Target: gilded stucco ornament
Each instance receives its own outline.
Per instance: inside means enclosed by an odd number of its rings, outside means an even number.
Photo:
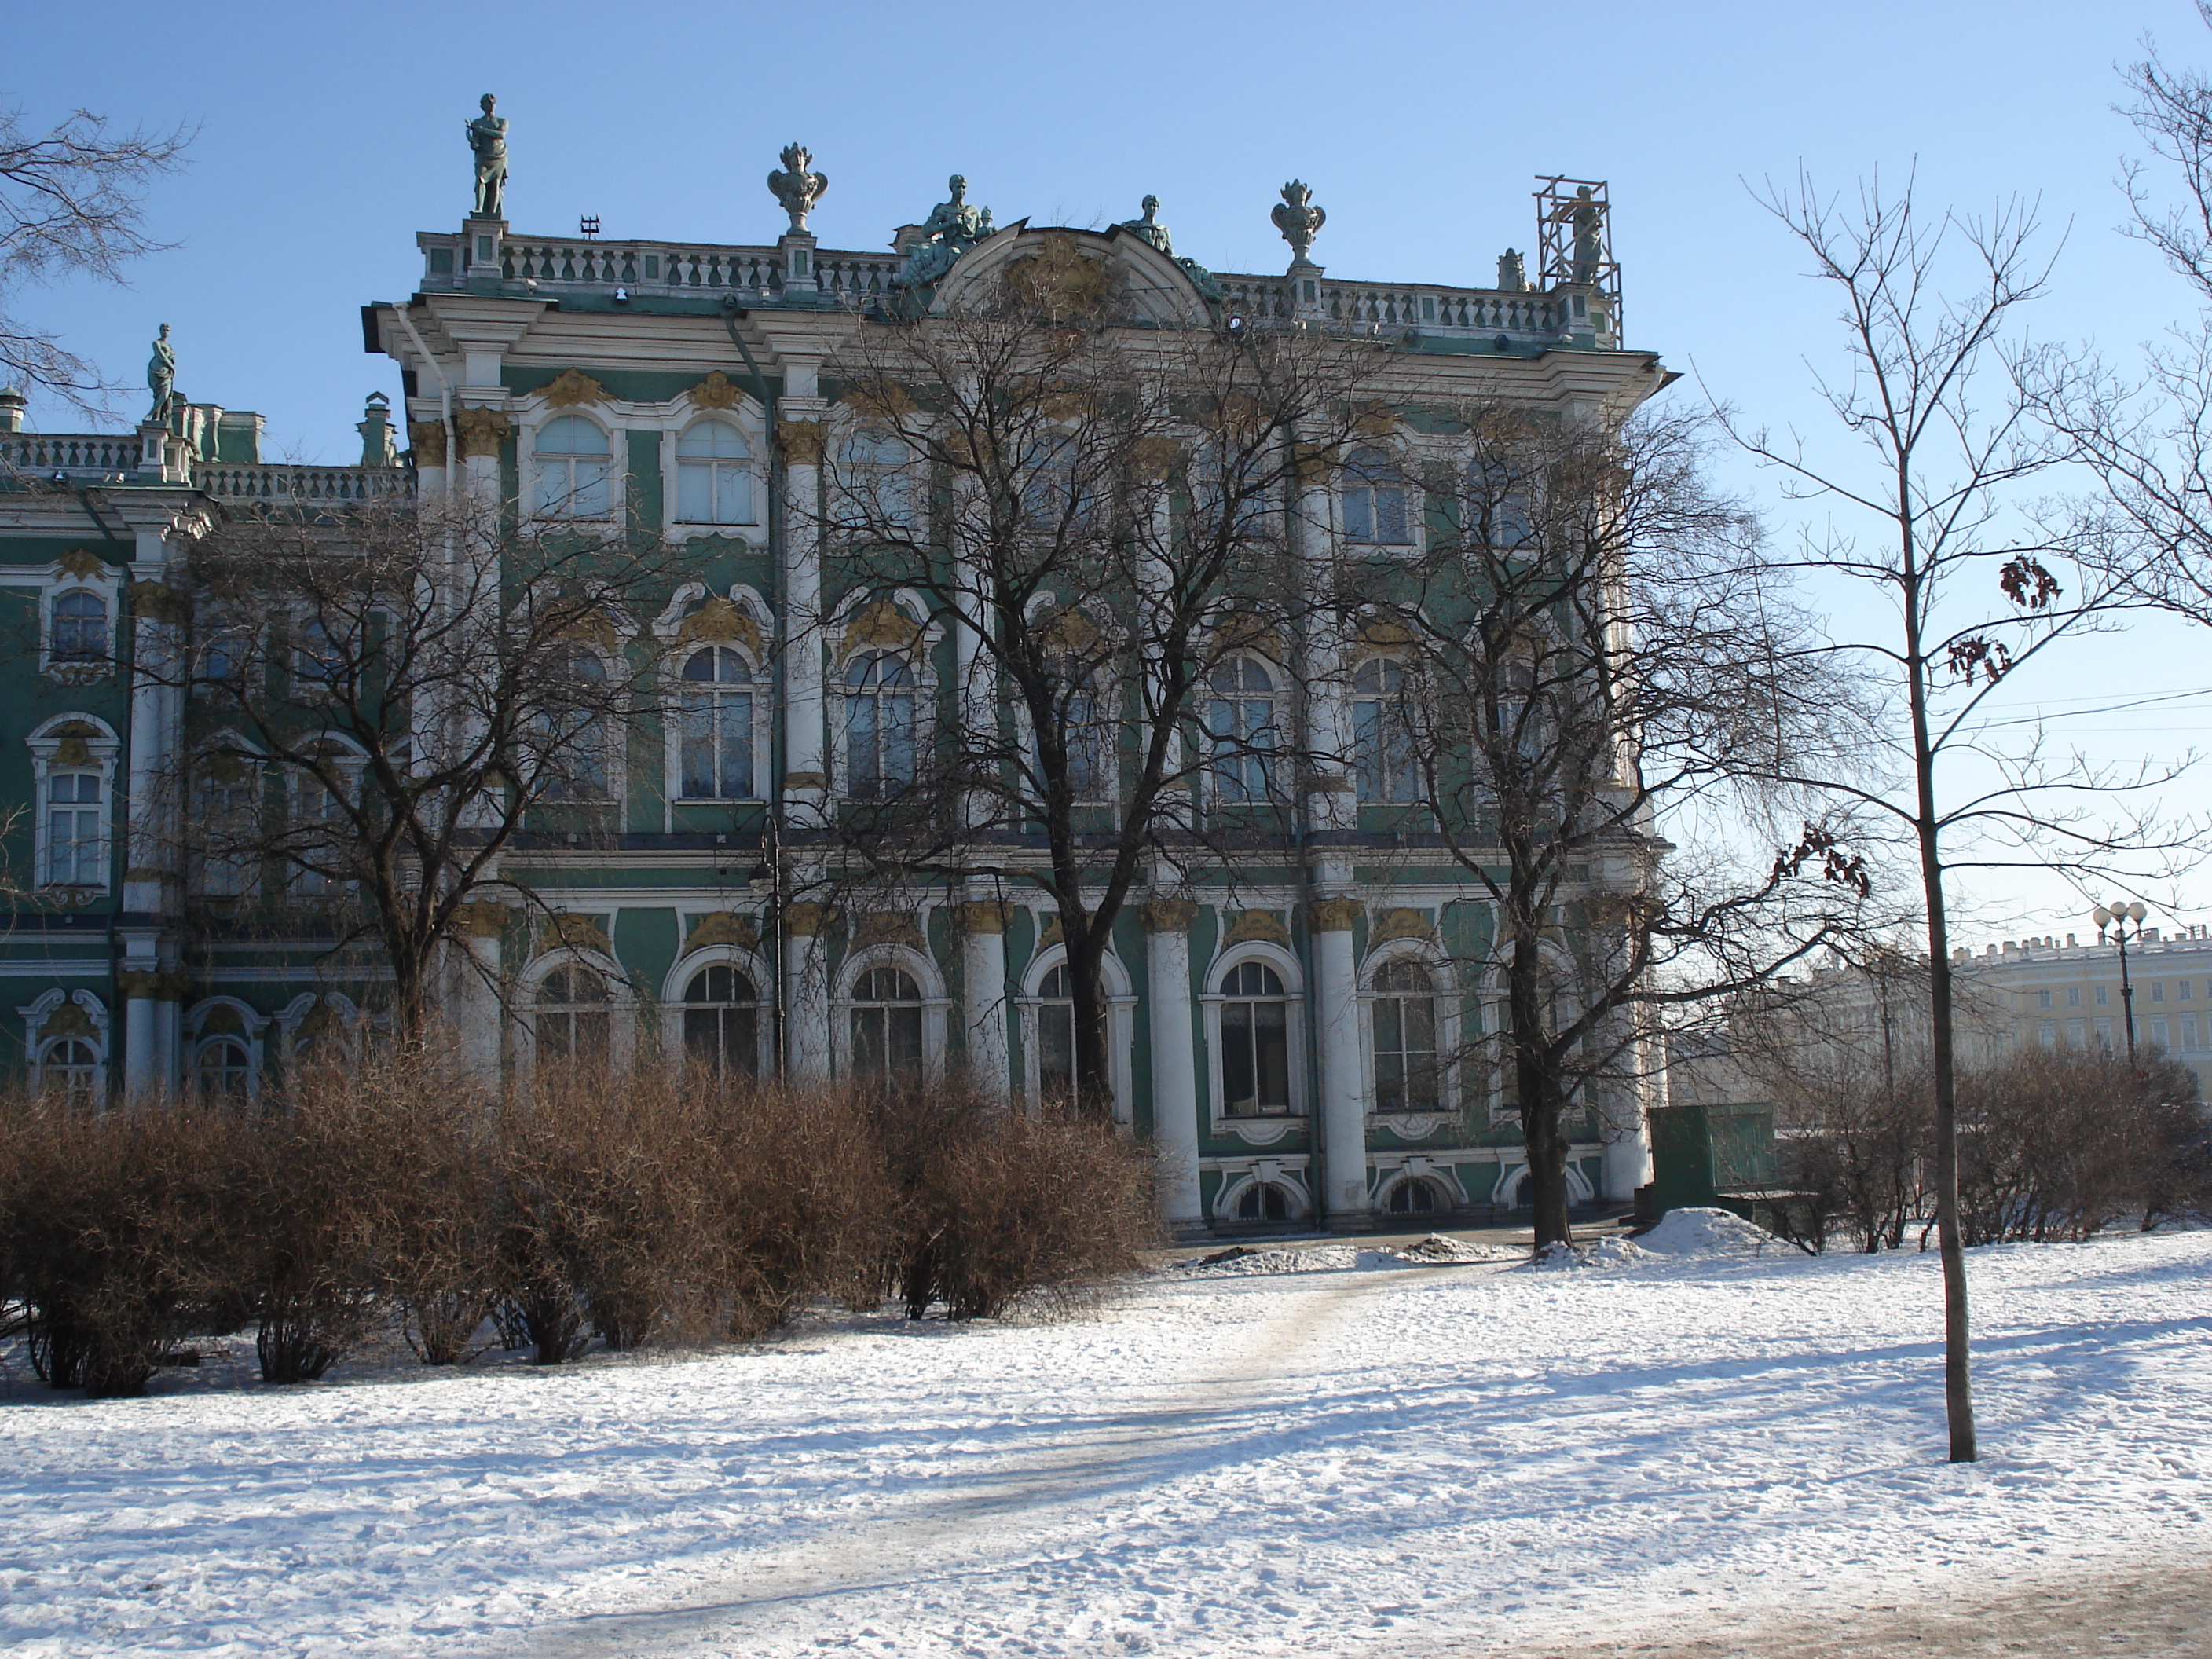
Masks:
[[[1281,188],[1282,202],[1273,210],[1270,218],[1293,250],[1295,264],[1306,264],[1311,243],[1326,222],[1325,210],[1311,203],[1311,187],[1294,179]]]
[[[1359,900],[1340,896],[1315,901],[1308,906],[1308,919],[1310,926],[1316,932],[1340,932],[1352,930],[1364,915],[1364,908]]]
[[[927,947],[917,916],[911,913],[877,912],[862,914],[853,919],[848,948],[856,951],[877,945],[898,945],[927,953]]]
[[[738,387],[720,368],[710,372],[691,388],[689,395],[695,406],[703,410],[731,410],[738,405],[741,394]]]
[[[754,916],[729,912],[717,912],[699,918],[684,939],[684,949],[686,953],[717,945],[729,945],[750,951],[757,950],[759,942],[757,921]]]
[[[507,173],[507,120],[495,114],[495,95],[488,93],[480,99],[481,116],[465,124],[465,133],[472,153],[474,173],[474,198],[471,217],[503,219],[503,192]]]
[[[513,431],[513,421],[502,411],[483,408],[465,407],[455,410],[453,418],[463,458],[497,458],[501,445]]]
[[[1153,933],[1171,933],[1186,931],[1198,915],[1199,907],[1194,902],[1182,899],[1163,898],[1150,901],[1143,906],[1143,917],[1146,931]]]
[[[1007,286],[1022,305],[1054,318],[1096,316],[1105,308],[1111,286],[1104,264],[1080,255],[1071,239],[1063,235],[1047,236],[1042,252],[1014,262],[1006,273]]]
[[[1246,910],[1231,914],[1224,943],[1254,942],[1271,943],[1288,949],[1291,942],[1288,927],[1277,913],[1263,910]]]
[[[822,463],[825,445],[825,434],[823,422],[787,420],[777,422],[775,440],[787,464],[797,466],[817,466]]]
[[[407,428],[409,441],[417,466],[443,466],[447,461],[447,429],[443,421],[409,421]]]
[[[793,233],[806,232],[808,215],[829,187],[827,175],[811,170],[811,151],[795,142],[781,151],[781,170],[773,171],[766,178],[769,189],[789,216],[789,230]]]
[[[546,405],[552,410],[601,403],[607,400],[608,394],[605,388],[599,381],[574,367],[567,368],[544,388],[543,395]]]

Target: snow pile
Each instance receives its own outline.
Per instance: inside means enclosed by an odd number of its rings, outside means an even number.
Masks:
[[[1774,1235],[1729,1211],[1716,1207],[1690,1206],[1669,1210],[1655,1227],[1634,1241],[1645,1252],[1677,1256],[1692,1256],[1760,1252],[1778,1242]]]
[[[1554,1243],[1548,1246],[1528,1264],[1537,1269],[1613,1268],[1628,1267],[1650,1258],[1637,1243],[1623,1238],[1604,1238],[1587,1243]]]
[[[1254,1247],[1237,1246],[1167,1269],[1169,1276],[1178,1278],[1241,1277],[1357,1270],[1370,1264],[1377,1254],[1351,1244],[1330,1243],[1303,1246]]]
[[[1522,1259],[1526,1252],[1473,1243],[1441,1234],[1434,1234],[1396,1250],[1383,1252],[1415,1264],[1475,1262]]]

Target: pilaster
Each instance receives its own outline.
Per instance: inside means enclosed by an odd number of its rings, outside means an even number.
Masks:
[[[801,1080],[825,1080],[831,1073],[830,1012],[827,966],[827,932],[831,918],[831,906],[817,902],[796,902],[785,906],[785,1000],[787,1040],[787,1065],[790,1076]]]
[[[1008,1035],[1005,936],[1006,906],[984,891],[973,890],[957,912],[963,935],[963,1006],[968,1069],[973,1081],[994,1095],[1006,1095],[1012,1087]]]
[[[1371,1222],[1364,1127],[1364,1109],[1353,932],[1361,908],[1357,901],[1340,896],[1322,899],[1309,907],[1308,916],[1314,964],[1319,1061],[1320,1118],[1326,1220],[1332,1231],[1364,1231]],[[1326,874],[1340,882],[1348,872],[1332,869]]]
[[[827,404],[812,392],[814,377],[811,367],[802,378],[810,395],[787,397],[780,403],[775,436],[784,470],[782,521],[785,653],[785,794],[796,827],[821,827],[830,796],[830,758],[826,745],[820,521],[821,480]]]
[[[1177,1237],[1201,1236],[1206,1231],[1200,1187],[1199,1123],[1188,929],[1197,908],[1188,901],[1158,897],[1145,906],[1153,1129],[1164,1217]]]

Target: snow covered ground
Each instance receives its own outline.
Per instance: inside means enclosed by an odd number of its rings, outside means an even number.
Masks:
[[[1935,1590],[1990,1595],[2142,1556],[2203,1559],[2212,1525],[2212,1232],[1972,1252],[1984,1462],[1943,1464],[1935,1258],[1803,1257],[1711,1231],[1674,1251],[1615,1252],[1582,1268],[1408,1263],[1342,1246],[1304,1272],[1184,1269],[1138,1284],[1083,1322],[958,1328],[842,1316],[757,1347],[700,1357],[441,1373],[395,1368],[289,1391],[163,1372],[155,1399],[90,1403],[16,1382],[0,1409],[0,1644],[22,1654],[1165,1654],[1423,1656],[1689,1636],[1759,1617]]]

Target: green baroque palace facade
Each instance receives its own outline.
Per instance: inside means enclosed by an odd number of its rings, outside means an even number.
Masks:
[[[1309,258],[1321,214],[1295,186],[1274,216],[1297,257],[1282,276],[1215,274],[1176,257],[1152,214],[1105,231],[993,226],[961,191],[880,254],[821,248],[804,225],[823,183],[798,151],[770,181],[793,224],[773,245],[723,246],[527,235],[500,218],[504,131],[471,218],[421,237],[416,292],[362,309],[367,348],[399,363],[405,410],[370,400],[358,467],[288,466],[263,460],[259,417],[184,400],[155,363],[156,409],[134,433],[65,435],[24,431],[21,398],[0,392],[0,603],[15,641],[0,763],[14,890],[0,965],[0,1038],[21,1083],[129,1101],[203,1090],[257,1096],[326,1033],[374,1027],[389,976],[371,945],[335,946],[328,927],[243,926],[182,853],[173,789],[194,715],[162,659],[183,603],[175,576],[198,539],[243,511],[293,510],[342,527],[354,505],[427,503],[465,489],[523,517],[555,510],[625,522],[677,550],[658,609],[625,621],[712,724],[716,754],[702,761],[670,718],[612,734],[592,834],[525,834],[501,864],[532,905],[475,908],[463,945],[483,973],[453,977],[443,1014],[487,1078],[602,1040],[618,1057],[702,1052],[738,1069],[829,1078],[890,1065],[964,1068],[1020,1102],[1052,1089],[1066,1064],[1066,984],[1053,907],[1012,887],[945,882],[818,902],[782,878],[812,824],[898,766],[899,729],[952,698],[964,625],[891,583],[842,592],[818,532],[824,467],[855,420],[835,368],[854,334],[897,309],[924,319],[1013,262],[1042,253],[1142,328],[1328,330],[1389,344],[1379,396],[1400,408],[1461,388],[1572,421],[1618,422],[1667,378],[1653,355],[1624,349],[1599,191],[1541,193],[1535,279],[1509,254],[1492,288],[1337,280]],[[1429,866],[1382,830],[1405,796],[1338,781],[1301,795],[1285,824],[1127,905],[1103,963],[1115,1115],[1160,1148],[1170,1220],[1187,1236],[1304,1222],[1358,1231],[1401,1215],[1481,1217],[1521,1203],[1527,1171],[1517,1121],[1486,1067],[1449,1063],[1498,1020],[1488,899],[1445,859]],[[1291,545],[1320,563],[1340,540],[1432,534],[1419,482],[1450,443],[1413,413],[1378,433],[1394,471],[1299,475]],[[1644,1101],[1634,1087],[1573,1120],[1572,1196],[1624,1200],[1649,1176]],[[1297,646],[1274,641],[1236,689],[1276,724],[1354,720],[1357,676],[1307,674]]]

